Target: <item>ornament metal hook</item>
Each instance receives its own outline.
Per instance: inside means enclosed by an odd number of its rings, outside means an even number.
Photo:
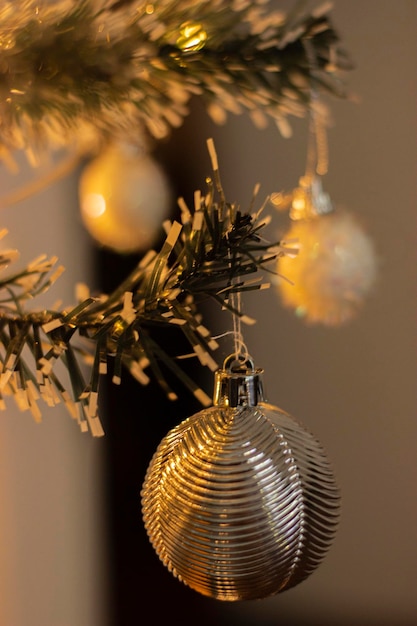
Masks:
[[[215,371],[215,377],[213,403],[216,406],[224,407],[255,406],[266,400],[265,398],[262,380],[263,369],[255,368],[252,359],[248,359],[237,357],[235,353],[224,359],[223,368]]]

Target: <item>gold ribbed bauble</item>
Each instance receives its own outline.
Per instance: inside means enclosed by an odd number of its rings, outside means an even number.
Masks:
[[[226,601],[250,600],[264,598],[293,587],[308,577],[319,565],[331,546],[338,524],[340,508],[340,494],[330,464],[320,443],[294,418],[264,400],[261,377],[262,371],[239,361],[216,372],[214,406],[199,412],[172,429],[160,443],[149,465],[141,494],[144,524],[152,545],[165,566],[181,581],[203,595]]]

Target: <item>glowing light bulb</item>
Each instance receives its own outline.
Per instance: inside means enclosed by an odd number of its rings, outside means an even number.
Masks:
[[[176,42],[178,48],[185,52],[196,52],[200,50],[205,46],[207,39],[207,33],[201,23],[187,22],[180,27],[180,35]]]

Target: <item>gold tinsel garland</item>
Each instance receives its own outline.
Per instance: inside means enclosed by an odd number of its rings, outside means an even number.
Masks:
[[[262,220],[260,209],[257,213],[242,212],[237,205],[226,201],[216,167],[213,182],[208,179],[208,193],[195,192],[196,206],[190,210],[180,198],[181,222],[165,223],[166,239],[159,252],[151,250],[144,256],[130,275],[110,295],[90,296],[87,286],[78,286],[78,304],[69,309],[58,311],[50,310],[26,311],[24,304],[49,288],[62,272],[63,268],[55,268],[57,259],[38,258],[22,270],[2,280],[0,286],[3,296],[0,300],[0,394],[13,396],[22,410],[28,409],[38,421],[42,417],[37,402],[40,397],[51,407],[62,400],[83,431],[90,430],[95,437],[104,434],[98,415],[98,396],[100,379],[107,371],[108,360],[112,360],[113,382],[119,385],[124,367],[142,384],[147,384],[152,374],[168,397],[173,400],[177,397],[167,382],[164,373],[170,370],[205,407],[211,403],[209,396],[184,372],[179,360],[186,355],[167,354],[158,335],[162,328],[175,329],[183,335],[190,348],[190,355],[195,357],[202,366],[214,371],[219,366],[213,355],[219,345],[202,322],[201,304],[209,298],[245,320],[231,296],[235,293],[266,287],[261,278],[253,280],[253,275],[266,268],[281,255],[295,253],[283,243],[270,243],[262,238],[261,232],[268,220]],[[17,255],[16,251],[2,251],[0,258],[0,266],[6,267]],[[58,377],[56,362],[64,363],[69,384]],[[89,375],[85,375],[81,363],[89,364]],[[1,399],[0,408],[6,408]],[[209,141],[212,155],[214,149]]]
[[[31,155],[42,148],[76,144],[80,150],[101,135],[131,135],[132,124],[144,126],[155,139],[167,135],[172,127],[179,126],[187,114],[190,97],[197,96],[204,101],[208,112],[218,124],[224,122],[228,113],[248,112],[256,124],[263,126],[272,118],[284,135],[289,133],[288,116],[302,116],[314,103],[311,97],[312,88],[342,96],[347,95],[337,70],[349,69],[350,64],[339,45],[339,39],[330,22],[328,2],[308,13],[296,8],[288,14],[271,10],[264,0],[221,2],[214,0],[177,1],[173,0],[115,2],[111,0],[83,0],[75,3],[62,0],[53,3],[37,0],[25,0],[17,5],[11,1],[2,2],[0,12],[0,148],[5,155],[16,149],[27,149]]]

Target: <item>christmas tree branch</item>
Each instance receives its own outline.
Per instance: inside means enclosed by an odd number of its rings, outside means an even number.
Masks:
[[[37,421],[42,418],[38,400],[43,399],[49,407],[63,401],[84,432],[90,430],[95,437],[104,434],[98,415],[100,381],[112,362],[113,382],[119,385],[125,368],[142,384],[147,384],[152,375],[170,399],[177,397],[166,379],[166,373],[174,374],[204,406],[212,401],[187,374],[181,364],[183,358],[195,357],[202,367],[214,370],[219,366],[213,356],[219,345],[202,322],[201,307],[210,299],[239,317],[243,313],[229,300],[232,294],[265,287],[259,275],[260,270],[287,252],[284,244],[270,243],[262,238],[261,233],[268,220],[261,220],[261,209],[256,213],[243,213],[238,206],[226,201],[216,165],[214,172],[214,183],[209,180],[207,194],[195,193],[196,205],[191,211],[180,198],[181,222],[165,223],[167,237],[159,252],[149,251],[124,281],[111,294],[92,297],[86,287],[79,289],[79,302],[73,307],[60,311],[50,310],[25,311],[25,301],[33,299],[50,287],[62,272],[55,259],[40,257],[23,269],[0,281],[0,407],[5,408],[3,395],[12,395],[22,410],[30,410]],[[187,354],[171,354],[163,345],[162,332],[180,332],[189,348]],[[0,254],[0,268],[17,257],[16,251],[5,251]],[[63,375],[68,379],[68,384],[63,382]]]
[[[77,148],[103,134],[131,136],[132,124],[146,128],[152,136],[159,138],[169,133],[172,127],[179,126],[188,112],[188,101],[197,94],[205,104],[208,112],[217,123],[224,122],[227,114],[248,111],[254,122],[262,127],[272,118],[284,134],[289,133],[288,116],[302,116],[314,103],[310,95],[314,89],[344,97],[346,93],[338,71],[351,68],[349,62],[339,45],[339,38],[330,22],[328,3],[308,13],[296,9],[288,15],[271,10],[263,0],[220,2],[213,0],[172,0],[117,2],[109,0],[82,0],[78,2],[25,0],[16,12],[15,3],[10,0],[0,6],[0,148],[6,158],[15,149],[26,149],[31,156],[44,147],[77,144]]]

